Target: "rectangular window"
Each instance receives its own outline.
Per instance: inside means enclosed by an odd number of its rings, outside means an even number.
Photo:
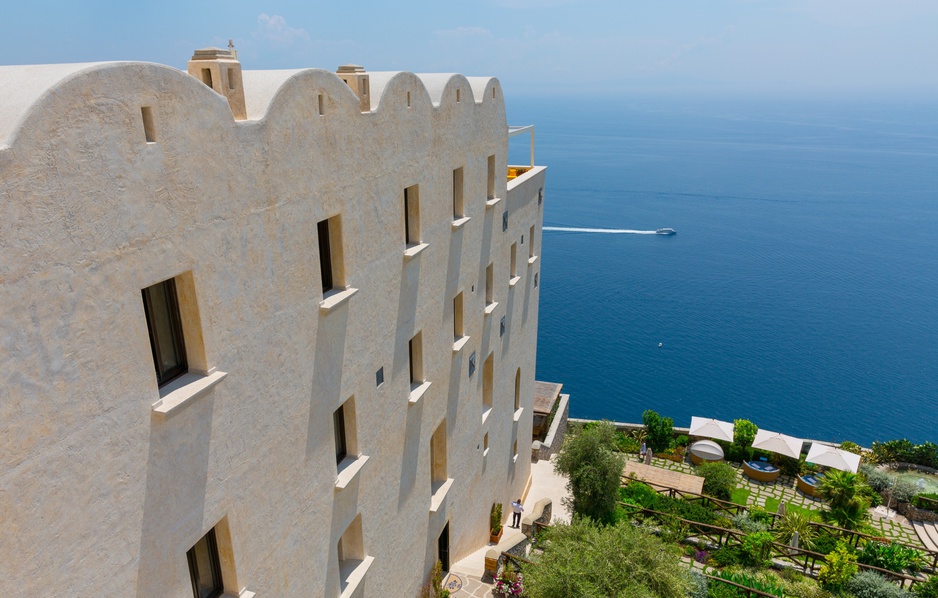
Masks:
[[[230,66],[227,70],[228,86],[229,90],[235,90],[236,85],[235,76],[235,69]]]
[[[404,189],[404,214],[405,236],[405,244],[409,246],[421,243],[420,229],[419,194],[418,186],[415,185]]]
[[[221,595],[223,591],[222,576],[214,527],[194,545],[187,553],[187,557],[192,585],[195,598],[215,598]]]
[[[534,242],[535,238],[535,225],[531,225],[529,233],[529,258],[535,257],[535,246]]]
[[[489,437],[488,433],[485,433],[483,439],[483,456],[486,456],[488,452],[489,446]]]
[[[184,339],[174,278],[170,279],[141,290],[142,294],[158,385],[163,386],[188,371]]]
[[[485,290],[485,299],[486,307],[494,303],[494,268],[492,262],[486,267]]]
[[[410,377],[411,384],[419,385],[424,381],[422,357],[422,336],[419,331],[409,342],[408,349]]]
[[[495,155],[493,155],[488,157],[487,164],[487,199],[495,199]]]
[[[517,261],[517,244],[512,244],[510,248],[510,279],[514,279],[517,275],[516,263]]]
[[[483,365],[483,391],[482,395],[483,403],[483,420],[491,410],[493,405],[494,352],[488,355]]]
[[[207,68],[203,68],[201,71],[203,83],[209,87],[213,89],[213,80],[212,76],[211,69]]]
[[[406,94],[406,105],[409,109],[411,106],[411,93],[409,90]]]
[[[318,94],[318,112],[320,116],[324,115],[324,99],[323,94]]]
[[[156,143],[156,137],[154,121],[151,107],[146,106],[141,108],[141,114],[144,127],[145,137],[147,143]]]
[[[337,552],[340,575],[338,595],[346,594],[354,595],[354,586],[350,587],[354,580],[356,571],[362,568],[356,577],[362,578],[370,563],[371,557],[366,556],[364,549],[362,526],[362,517],[359,513],[342,535],[337,544]]]
[[[444,419],[435,431],[431,439],[430,450],[431,472],[431,481],[433,493],[447,478],[447,449],[446,426],[446,420]]]
[[[453,219],[456,220],[464,217],[463,186],[463,168],[461,167],[453,170]]]
[[[344,406],[340,406],[333,414],[334,432],[336,455],[336,462],[340,463],[348,454],[346,442],[346,423],[344,411]]]
[[[456,102],[459,103],[461,103],[460,102],[461,94],[460,96],[461,91],[458,87],[456,90]]]
[[[336,288],[345,289],[340,215],[337,215],[317,223],[317,231],[320,265],[322,288],[324,294]]]
[[[454,328],[454,340],[458,340],[464,336],[463,317],[463,294],[461,291],[454,299],[453,303],[454,309],[454,318],[453,322]]]
[[[376,387],[380,387],[384,382],[384,373],[383,366],[376,371]]]

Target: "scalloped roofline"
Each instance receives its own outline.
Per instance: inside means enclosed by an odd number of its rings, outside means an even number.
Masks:
[[[193,85],[205,85],[184,71],[165,65],[155,63],[132,61],[103,62],[37,65],[0,66],[0,149],[12,147],[18,133],[33,111],[42,104],[43,100],[71,81],[100,71],[147,65],[183,77]],[[287,70],[242,70],[247,114],[247,122],[265,120],[278,96],[294,80],[305,77],[311,77],[320,81],[324,88],[343,89],[348,101],[358,103],[356,96],[334,72],[316,68]],[[434,107],[439,107],[446,96],[461,83],[465,83],[472,92],[474,102],[480,103],[486,100],[486,91],[498,83],[495,77],[468,77],[454,73],[412,73],[405,71],[365,71],[371,82],[370,110],[378,111],[387,91],[412,79],[419,81],[423,91]]]

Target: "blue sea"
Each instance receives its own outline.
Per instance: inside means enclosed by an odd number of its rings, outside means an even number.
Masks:
[[[536,124],[536,163],[549,166],[543,216],[544,226],[640,230],[674,227],[676,236],[547,231],[543,233],[537,379],[561,382],[571,397],[571,416],[638,422],[644,409],[653,409],[686,427],[693,415],[731,420],[745,417],[764,429],[810,438],[868,443],[898,437],[938,441],[938,109],[934,103],[907,101],[827,101],[643,98],[636,99],[508,98],[509,124]],[[527,163],[527,137],[510,142],[510,162]]]

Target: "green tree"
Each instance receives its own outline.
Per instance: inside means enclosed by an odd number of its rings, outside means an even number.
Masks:
[[[656,412],[652,410],[645,410],[642,416],[643,422],[646,428],[647,436],[647,444],[651,447],[654,452],[663,452],[669,449],[673,441],[673,419],[668,417],[663,418]]]
[[[610,422],[604,421],[566,437],[555,463],[555,471],[568,477],[567,487],[572,497],[573,514],[585,516],[603,523],[613,522],[624,463],[624,457],[615,452],[615,429]]]
[[[732,493],[736,488],[737,484],[737,474],[736,469],[726,463],[718,462],[702,463],[697,468],[697,474],[704,477],[703,493],[724,500],[730,500]]]
[[[853,530],[861,528],[869,518],[868,509],[871,503],[864,497],[865,491],[865,484],[859,476],[850,472],[835,470],[830,470],[822,477],[818,488],[820,496],[828,503],[830,509],[824,516],[843,528]]]
[[[556,524],[548,530],[543,554],[535,563],[524,566],[525,594],[528,598],[603,598],[610,597],[685,598],[690,593],[692,585],[689,573],[672,549],[656,537],[636,528],[626,521],[610,526],[600,526],[587,519],[575,517],[571,524]]]

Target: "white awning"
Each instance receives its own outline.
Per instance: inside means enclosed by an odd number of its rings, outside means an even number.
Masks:
[[[728,422],[694,416],[692,417],[689,435],[694,436],[704,437],[731,442],[734,440],[734,425]]]
[[[759,449],[784,455],[797,459],[800,455],[804,440],[772,431],[758,430],[754,441],[752,445],[753,449]]]
[[[856,473],[860,462],[860,456],[856,454],[833,447],[817,443],[813,443],[808,453],[806,460],[811,463],[825,466],[844,471]]]
[[[724,458],[724,452],[721,446],[715,442],[710,440],[702,440],[694,443],[688,448],[689,452],[707,461],[717,461]]]

